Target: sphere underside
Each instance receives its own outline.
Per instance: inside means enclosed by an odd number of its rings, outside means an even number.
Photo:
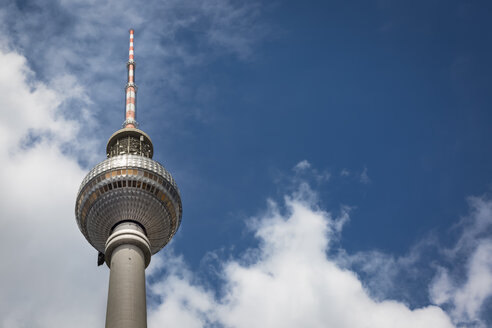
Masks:
[[[178,228],[181,220],[182,210],[181,201],[176,183],[170,174],[158,163],[149,158],[135,155],[123,155],[109,158],[94,167],[83,181],[78,193],[75,212],[79,228],[89,242],[99,251],[104,253],[105,243],[115,225],[123,221],[132,221],[140,223],[144,229],[151,245],[152,254],[156,253],[169,242]]]

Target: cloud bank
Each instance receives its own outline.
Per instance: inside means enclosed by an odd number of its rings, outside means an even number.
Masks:
[[[198,282],[193,273],[189,272],[181,259],[173,260],[166,258],[155,266],[163,266],[169,271],[166,277],[150,285],[151,292],[159,297],[160,303],[149,312],[150,327],[158,327],[180,323],[185,327],[217,326],[222,327],[429,327],[454,327],[449,316],[439,307],[430,305],[412,310],[401,302],[390,300],[379,301],[372,299],[355,272],[340,267],[334,259],[330,259],[327,255],[332,239],[336,238],[340,230],[341,222],[346,222],[346,214],[339,218],[334,218],[313,203],[314,196],[308,185],[301,185],[299,191],[285,198],[283,207],[271,200],[266,212],[253,220],[251,226],[260,243],[258,248],[251,249],[242,257],[222,261],[220,271],[221,291],[219,296]]]
[[[447,308],[455,321],[465,326],[478,327],[487,327],[486,323],[480,319],[485,316],[490,320],[490,314],[483,308],[492,295],[492,238],[492,200],[486,196],[480,197],[469,197],[468,202],[471,210],[468,216],[464,217],[455,228],[461,231],[460,236],[455,246],[443,251],[443,255],[447,263],[439,266],[434,280],[430,288],[430,294],[433,301],[437,304]],[[464,265],[448,265],[452,263],[464,263]]]
[[[81,125],[75,121],[66,119],[58,112],[66,97],[54,89],[36,80],[24,57],[16,52],[0,51],[0,60],[6,63],[0,72],[0,86],[4,91],[0,116],[0,131],[3,142],[0,151],[1,166],[0,177],[3,184],[0,200],[1,215],[0,244],[0,255],[2,259],[2,267],[0,271],[0,327],[77,327],[98,326],[103,317],[107,280],[106,273],[95,269],[95,252],[88,247],[77,229],[74,218],[73,204],[77,186],[85,174],[75,158],[67,155],[66,149],[77,147],[74,138]]]

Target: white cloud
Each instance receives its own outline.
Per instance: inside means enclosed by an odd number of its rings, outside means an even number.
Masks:
[[[6,64],[0,72],[0,88],[4,90],[0,115],[0,131],[3,142],[0,151],[1,170],[0,176],[3,186],[0,197],[1,218],[0,241],[0,255],[2,262],[0,273],[0,327],[81,327],[96,326],[103,320],[107,278],[107,271],[95,269],[95,251],[90,249],[80,233],[74,219],[74,202],[76,193],[84,173],[75,160],[64,155],[61,150],[62,145],[72,144],[75,136],[81,125],[60,115],[58,110],[65,97],[46,85],[37,81],[29,69],[23,56],[14,52],[0,51],[0,60]]]
[[[430,288],[431,299],[437,304],[450,307],[450,312],[454,320],[461,324],[479,327],[486,327],[485,323],[480,319],[480,314],[486,301],[492,296],[492,252],[492,239],[491,235],[492,227],[492,200],[485,197],[470,197],[469,202],[471,209],[470,214],[461,220],[459,226],[462,230],[459,240],[454,247],[443,252],[449,262],[459,264],[450,266],[440,266],[432,284]],[[463,275],[459,270],[465,271],[465,280]],[[463,258],[468,259],[461,264]]]
[[[331,175],[328,171],[324,170],[325,171],[320,172],[315,168],[312,167],[311,163],[307,160],[302,160],[293,167],[293,171],[296,173],[296,177],[293,179],[291,175],[287,178],[294,181],[296,184],[301,182],[308,178],[314,178],[315,183],[321,183],[326,182],[330,179]]]
[[[388,300],[378,301],[371,298],[354,272],[341,268],[326,255],[331,241],[339,234],[341,224],[347,220],[346,214],[337,219],[317,207],[313,202],[312,192],[305,188],[296,194],[285,198],[286,211],[279,208],[278,204],[271,201],[265,214],[253,220],[254,233],[261,243],[258,249],[249,249],[244,258],[230,259],[223,262],[221,274],[221,295],[215,299],[212,293],[198,283],[182,262],[168,264],[171,271],[163,281],[151,285],[151,290],[162,298],[162,304],[150,311],[150,327],[160,327],[163,323],[171,323],[172,319],[184,318],[188,324],[183,327],[195,327],[221,325],[228,327],[424,327],[454,327],[449,318],[443,310],[434,305],[412,310],[400,302]]]
[[[311,167],[311,165],[307,160],[303,160],[299,162],[294,166],[294,170],[296,171],[300,171],[305,170]]]
[[[193,284],[193,273],[187,270],[182,258],[173,254],[172,250],[167,249],[163,256],[154,256],[152,260],[151,265],[147,271],[147,275],[152,275],[152,271],[157,271],[164,267],[169,270],[169,274],[163,278],[157,273],[158,281],[149,285],[150,294],[157,295],[161,298],[161,302],[155,306],[150,305],[148,312],[149,316],[149,327],[159,327],[174,326],[178,325],[183,328],[200,327],[204,327],[208,321],[208,317],[214,303],[212,292],[206,290],[198,284]]]
[[[0,136],[6,145],[12,146],[19,142],[21,138],[31,131],[38,135],[44,135],[48,133],[52,135],[56,135],[58,140],[69,139],[77,132],[78,126],[72,121],[61,120],[55,116],[55,110],[60,105],[61,101],[60,97],[52,90],[45,85],[33,81],[33,77],[34,73],[28,69],[25,58],[13,52],[1,52],[2,59],[8,64],[0,72],[0,77],[4,94],[2,102],[2,109],[0,113]]]

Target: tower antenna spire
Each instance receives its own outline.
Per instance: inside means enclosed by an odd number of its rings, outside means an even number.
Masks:
[[[135,70],[136,64],[134,60],[134,29],[130,29],[129,58],[127,64],[127,68],[128,74],[127,83],[125,89],[126,96],[125,115],[125,120],[123,124],[123,128],[137,128],[138,124],[136,121],[136,99],[137,87],[135,83]]]

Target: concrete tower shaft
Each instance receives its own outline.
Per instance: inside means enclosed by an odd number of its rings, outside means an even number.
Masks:
[[[108,265],[111,268],[110,275],[106,319],[106,328],[145,328],[147,324],[146,313],[145,270],[150,261],[150,244],[141,226],[137,224],[129,222],[124,222],[117,225],[106,244],[106,257]]]

